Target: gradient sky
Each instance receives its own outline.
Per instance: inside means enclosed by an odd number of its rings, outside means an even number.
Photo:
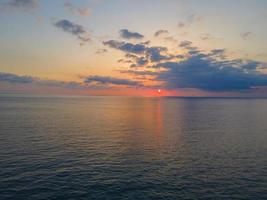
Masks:
[[[89,0],[0,0],[0,93],[31,93],[113,95],[143,95],[147,96],[162,95],[195,96],[267,96],[267,1],[263,0],[163,0]],[[162,89],[162,94],[157,93],[158,88]]]

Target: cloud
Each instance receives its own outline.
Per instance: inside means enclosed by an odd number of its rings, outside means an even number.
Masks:
[[[117,62],[120,63],[132,63],[132,60],[119,59]]]
[[[149,39],[148,41],[142,42],[139,44],[147,45],[151,44],[150,43]]]
[[[184,60],[179,62],[167,62],[158,64],[153,67],[158,68],[164,68],[165,70],[158,75],[156,79],[161,81],[165,81],[166,85],[165,86],[170,89],[189,88],[193,88],[210,91],[225,91],[248,90],[257,87],[267,86],[267,74],[260,73],[257,69],[260,69],[263,64],[259,62],[254,61],[232,60],[217,60],[215,55],[223,54],[223,50],[215,50],[211,53],[207,54],[201,53],[191,56]]]
[[[197,47],[192,46],[192,42],[190,41],[184,40],[186,41],[181,41],[179,45],[179,47],[181,47],[187,50],[188,50],[188,54],[193,54],[191,55],[199,53],[199,51]]]
[[[88,84],[85,82],[83,77],[78,78],[82,78],[82,82],[70,81],[51,80],[47,79],[42,79],[37,77],[27,76],[16,75],[16,74],[0,72],[0,87],[5,87],[5,84],[11,84],[8,86],[13,86],[18,89],[22,89],[22,90],[28,87],[31,88],[40,88],[40,92],[42,88],[47,88],[54,89],[56,88],[61,89],[80,90],[100,90],[107,89],[112,87],[112,85],[106,84],[99,85],[94,85]],[[136,83],[138,82],[130,81],[129,79],[128,84],[126,83],[128,82],[123,82],[122,79],[121,84],[127,85],[130,87],[133,86],[141,86],[143,85]],[[113,85],[119,84],[120,79],[116,80],[114,77],[113,81],[114,81]],[[4,83],[3,86],[1,83]]]
[[[89,76],[84,79],[84,83],[89,84],[94,83],[107,84],[117,85],[132,86],[138,86],[136,87],[142,86],[142,84],[136,81],[125,79],[117,78],[106,76]]]
[[[169,34],[168,30],[159,30],[154,33],[154,37],[157,37],[165,34]]]
[[[99,54],[103,54],[108,52],[108,50],[106,49],[99,49],[94,53]]]
[[[224,49],[215,49],[211,50],[209,54],[206,55],[214,57],[218,58],[225,59],[226,55],[225,57],[226,50]]]
[[[126,60],[122,59],[121,62],[128,63],[126,62],[130,63],[134,63],[129,67],[139,67],[143,66],[148,63],[148,59],[147,58],[143,56],[139,56],[132,54],[127,53],[126,55],[125,53],[125,58],[129,59],[131,60]]]
[[[119,70],[120,73],[122,73],[136,75],[141,76],[139,75],[144,76],[154,76],[160,74],[157,72],[145,70],[140,71],[134,70]]]
[[[35,80],[32,77],[28,76],[21,76],[9,73],[6,73],[0,72],[0,81],[3,82],[8,82],[13,84],[20,83],[31,83]]]
[[[12,86],[18,89],[22,89],[22,90],[28,87],[31,88],[35,87],[36,88],[51,88],[78,90],[103,90],[112,88],[114,85],[132,87],[143,87],[143,84],[137,81],[131,80],[112,77],[102,76],[90,76],[86,77],[80,76],[81,81],[78,82],[74,81],[64,81],[56,80],[42,79],[37,77],[18,75],[10,73],[0,72],[0,88],[5,87],[7,83],[8,84],[10,85],[7,86]]]
[[[164,39],[164,40],[169,42],[176,43],[178,42],[177,39],[176,39],[172,36],[167,36],[169,35],[169,31],[167,30],[159,30],[154,33],[154,37],[157,37],[166,36],[162,38]]]
[[[164,60],[169,60],[173,58],[175,58],[175,56],[170,55],[166,54],[166,53],[168,49],[165,47],[160,47],[156,46],[150,47],[147,45],[143,43],[139,43],[135,44],[131,43],[118,41],[114,40],[111,40],[103,42],[103,44],[112,48],[120,50],[126,53],[126,55],[129,53],[134,54],[141,55],[147,60],[148,60],[151,62],[158,62]]]
[[[83,44],[90,41],[89,33],[88,32],[82,25],[76,24],[68,20],[64,19],[58,21],[53,25],[58,28],[64,31],[65,32],[69,33],[76,36],[78,40],[82,41],[81,42],[80,44],[82,45]]]
[[[32,11],[38,8],[39,4],[39,0],[8,0],[10,1],[5,1],[1,3],[0,4],[0,11],[11,11],[16,10],[25,11]]]
[[[178,45],[181,47],[185,47],[186,48],[191,46],[192,42],[190,41],[183,41]]]
[[[63,31],[68,32],[74,35],[78,35],[86,33],[86,31],[83,26],[76,24],[67,20],[63,19],[64,20],[59,20],[59,21],[55,23],[55,26],[62,29]]]
[[[194,14],[190,14],[192,15],[187,16],[185,20],[183,21],[178,22],[178,28],[183,28],[188,27],[194,24],[196,24],[202,21],[203,21],[203,16],[201,16]]]
[[[142,39],[145,37],[139,33],[135,32],[132,32],[126,29],[121,29],[119,32],[121,37],[125,39]]]
[[[142,66],[148,63],[148,61],[146,57],[137,57],[136,60],[136,65],[138,66]]]
[[[241,38],[244,39],[244,40],[249,38],[252,34],[252,32],[244,32],[240,34]]]
[[[89,16],[91,13],[89,8],[81,8],[69,2],[65,2],[64,7],[72,13],[80,16],[85,17]]]
[[[146,46],[143,44],[135,44],[123,42],[118,41],[114,40],[110,40],[108,41],[104,41],[103,44],[110,47],[111,48],[117,49],[125,52],[130,53],[140,54],[145,52],[146,50]]]
[[[203,33],[200,37],[201,40],[210,40],[217,39],[215,37],[208,33],[204,34]]]
[[[146,53],[147,55],[147,57],[149,57],[151,62],[158,62],[162,60],[167,60],[171,58],[167,55],[162,55],[162,52],[167,52],[167,48],[165,47],[151,47],[149,48],[148,48]]]
[[[174,43],[177,43],[179,41],[172,36],[167,36],[169,37],[164,37],[164,40]]]
[[[179,47],[186,51],[182,54],[171,54],[166,47],[160,46],[150,46],[149,44],[125,42],[113,40],[107,41],[102,43],[111,48],[119,50],[125,53],[125,59],[120,59],[120,62],[130,62],[129,69],[119,70],[119,73],[133,75],[135,79],[147,80],[151,80],[156,84],[163,83],[162,87],[168,89],[174,90],[187,89],[194,89],[212,92],[253,92],[259,88],[267,87],[267,76],[264,72],[267,68],[267,64],[255,60],[231,59],[227,59],[227,51],[221,48],[204,51],[197,47],[190,41],[185,40],[180,42]],[[133,67],[139,67],[143,67],[134,70]],[[149,87],[154,87],[150,85]]]
[[[10,73],[8,73],[0,72],[0,82],[6,82],[4,83],[14,84],[17,88],[17,86],[26,85],[36,86],[41,87],[39,86],[50,87],[66,88],[73,89],[84,89],[85,87],[85,86],[77,82],[71,81],[67,82],[63,81],[55,80],[41,79],[36,77],[28,76],[23,76]]]

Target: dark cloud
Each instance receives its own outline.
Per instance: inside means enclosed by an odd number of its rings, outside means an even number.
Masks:
[[[96,76],[80,77],[82,82],[68,81],[53,80],[45,79],[41,79],[37,77],[25,76],[16,75],[16,74],[0,72],[0,87],[7,85],[5,84],[10,84],[10,86],[14,86],[19,89],[19,88],[23,90],[23,88],[31,87],[44,88],[56,88],[65,89],[92,90],[96,90],[109,89],[116,85],[131,87],[143,87],[143,84],[137,81],[105,76]],[[27,87],[23,87],[26,85]]]
[[[202,53],[191,56],[183,61],[177,62],[167,62],[158,64],[153,67],[158,68],[162,68],[167,69],[158,75],[156,79],[158,80],[165,81],[166,85],[166,88],[176,89],[181,88],[194,88],[211,91],[221,91],[242,90],[246,90],[251,89],[256,87],[267,86],[267,74],[261,74],[258,70],[262,65],[260,62],[252,61],[232,60],[234,61],[223,60],[225,61],[219,61],[213,56],[217,54],[222,54],[223,50],[214,50],[213,53],[207,54]]]
[[[193,55],[194,54],[199,53],[199,51],[197,47],[192,46],[192,42],[190,41],[185,41],[187,40],[180,42],[179,47],[181,47],[189,51],[188,52],[188,53]]]
[[[161,53],[166,52],[167,52],[167,48],[165,47],[152,47],[148,48],[146,52],[147,56],[150,60],[152,62],[158,62],[162,60],[167,60],[171,59],[171,57],[167,55],[164,55]]]
[[[80,89],[84,89],[85,87],[85,86],[77,82],[71,81],[67,82],[63,81],[53,80],[41,79],[36,77],[26,76],[22,76],[14,74],[8,73],[0,72],[0,82],[5,82],[10,84],[14,84],[17,86],[25,85],[26,84],[31,86],[35,86],[54,87],[63,88],[76,89],[74,88]]]
[[[244,32],[240,34],[241,38],[244,39],[248,39],[252,34],[252,32]]]
[[[89,76],[84,79],[84,83],[90,84],[91,83],[109,84],[116,85],[134,86],[138,87],[141,86],[142,86],[142,84],[136,81],[125,79],[117,78],[106,76]]]
[[[13,84],[20,83],[31,83],[35,80],[32,77],[28,76],[21,76],[9,73],[4,73],[0,72],[0,81],[4,82],[15,83]]]
[[[227,57],[225,56],[226,50],[224,49],[215,49],[211,50],[211,52],[207,55],[222,59],[225,59]]]
[[[136,32],[132,32],[126,29],[122,29],[118,32],[120,32],[120,36],[125,39],[142,39],[145,37],[141,34]]]
[[[164,60],[169,60],[173,58],[175,58],[175,56],[170,55],[166,54],[166,53],[168,49],[165,47],[150,47],[142,43],[137,44],[122,42],[114,40],[110,40],[110,41],[103,42],[103,44],[112,48],[120,50],[126,53],[126,55],[129,53],[134,54],[141,55],[145,58],[142,58],[142,61],[148,60],[152,62],[158,62]]]
[[[5,83],[13,85],[18,88],[21,86],[26,85],[32,87],[43,87],[67,89],[71,89],[86,90],[90,89],[95,90],[107,89],[109,87],[105,85],[95,85],[85,84],[82,82],[69,81],[51,80],[47,79],[43,79],[36,77],[26,76],[22,76],[14,74],[8,73],[0,72],[0,86],[1,88],[1,83]]]
[[[130,67],[139,67],[143,66],[148,63],[148,59],[147,58],[143,56],[139,56],[132,54],[127,53],[126,55],[125,53],[125,58],[130,59],[130,63],[134,63],[130,65],[132,66]],[[126,63],[125,61],[129,61],[128,60],[124,60],[124,61],[124,63]]]
[[[58,28],[66,32],[76,36],[81,42],[81,44],[83,44],[90,41],[89,33],[87,31],[82,25],[76,24],[68,20],[64,19],[58,21],[53,25]]]
[[[148,41],[142,42],[139,44],[147,45],[151,44],[150,43],[149,39]]]
[[[59,21],[55,23],[55,26],[62,29],[63,31],[68,32],[74,35],[78,35],[86,33],[86,31],[84,27],[80,25],[74,23],[64,19],[63,20],[59,20]]]
[[[8,73],[0,72],[0,82],[6,82],[12,84],[18,84],[20,85],[25,84],[29,84],[38,86],[55,87],[73,88],[77,87],[81,88],[82,86],[82,85],[76,82],[71,81],[69,82],[60,81],[56,80],[51,80],[41,79],[36,77],[26,76],[22,76],[10,73]]]
[[[220,55],[225,53],[225,49],[215,49],[211,50],[211,55],[218,55],[219,54]]]
[[[103,44],[110,47],[111,48],[117,49],[125,52],[130,53],[140,54],[145,52],[146,50],[146,46],[143,44],[135,44],[123,42],[118,41],[114,40],[108,40],[110,41],[103,42]]]
[[[148,63],[148,61],[146,57],[138,57],[136,60],[136,62],[138,66],[142,66]]]
[[[146,52],[146,56],[148,57],[151,62],[158,62],[166,60],[169,60],[174,58],[174,56],[170,55],[167,54],[168,49],[165,47],[149,47]]]
[[[242,69],[246,72],[248,73],[252,71],[255,72],[259,69],[263,69],[263,65],[262,63],[257,61],[251,61],[253,60],[246,62],[242,64]]]
[[[154,35],[156,37],[166,34],[170,33],[167,31],[169,30],[159,30],[155,32]]]
[[[157,37],[164,36],[163,39],[170,42],[175,43],[177,43],[177,40],[172,36],[168,36],[169,32],[168,30],[159,30],[154,33],[154,37]]]
[[[11,0],[7,1],[2,1],[0,4],[0,11],[3,11],[8,10],[6,11],[12,10],[10,11],[14,10],[31,11],[35,10],[39,5],[39,0]]]
[[[85,17],[89,16],[90,14],[91,13],[89,8],[82,8],[75,5],[69,2],[65,2],[64,7],[72,13],[80,16]]]

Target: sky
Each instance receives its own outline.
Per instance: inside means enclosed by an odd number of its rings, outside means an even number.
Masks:
[[[117,95],[140,96],[234,96],[267,97],[267,1],[261,0],[126,0],[0,0],[0,93],[45,94]]]

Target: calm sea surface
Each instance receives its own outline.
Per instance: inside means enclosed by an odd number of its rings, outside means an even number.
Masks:
[[[0,98],[0,200],[27,199],[33,200],[74,199],[213,199],[243,199],[260,200],[267,199],[267,99],[185,98],[148,98],[126,97],[80,97],[2,96]]]

